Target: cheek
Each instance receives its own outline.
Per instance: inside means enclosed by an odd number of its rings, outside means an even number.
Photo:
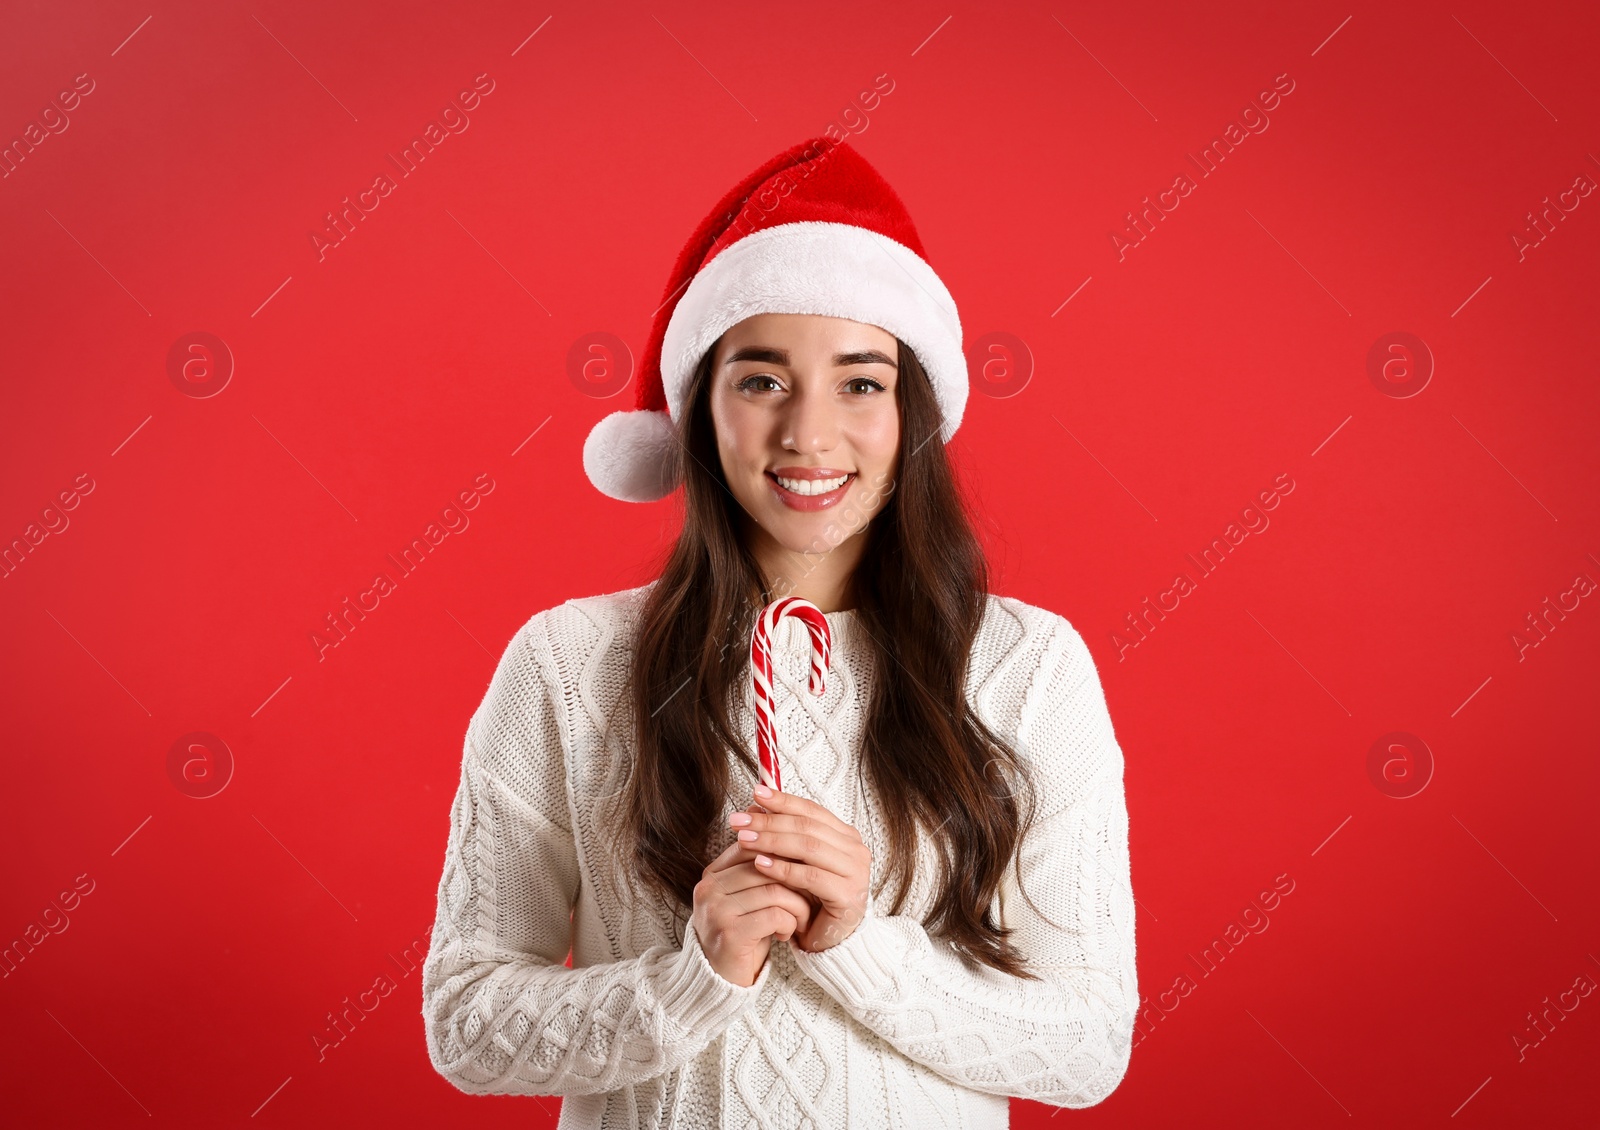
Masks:
[[[744,459],[752,452],[759,452],[763,450],[764,439],[761,433],[761,423],[756,414],[750,411],[750,406],[735,400],[725,400],[720,403],[714,399],[711,408],[711,413],[719,450],[730,460]]]
[[[859,461],[876,469],[887,469],[892,465],[899,447],[900,435],[900,424],[898,411],[893,402],[886,399],[883,408],[862,419],[853,431],[852,439]]]

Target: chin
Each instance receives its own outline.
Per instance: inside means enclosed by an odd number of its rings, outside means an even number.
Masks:
[[[838,521],[826,513],[799,516],[804,520],[790,523],[786,530],[793,536],[779,536],[783,531],[775,531],[775,540],[794,553],[815,555],[830,552],[841,547],[867,527],[863,524],[847,529],[845,523]]]

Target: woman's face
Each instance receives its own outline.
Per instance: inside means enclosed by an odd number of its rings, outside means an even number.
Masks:
[[[876,326],[824,315],[760,314],[743,320],[721,336],[713,359],[710,405],[724,477],[744,511],[782,548],[798,553],[826,553],[860,532],[886,503],[893,487],[900,437],[898,394],[898,342],[890,332]]]

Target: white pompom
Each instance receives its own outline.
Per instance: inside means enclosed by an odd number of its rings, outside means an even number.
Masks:
[[[582,464],[592,484],[608,497],[627,502],[653,502],[665,497],[679,485],[680,477],[675,427],[667,413],[654,410],[620,410],[607,415],[594,425],[584,443]]]

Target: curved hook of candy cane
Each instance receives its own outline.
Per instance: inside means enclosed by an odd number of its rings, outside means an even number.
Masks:
[[[815,604],[803,598],[789,597],[772,602],[764,611],[760,620],[766,624],[768,636],[783,616],[793,616],[803,622],[808,630],[812,647],[808,691],[819,698],[825,691],[825,674],[831,665],[831,630],[823,613]]]
[[[812,602],[799,597],[784,597],[769,603],[758,616],[751,638],[752,683],[759,761],[759,771],[762,783],[781,791],[781,772],[776,754],[777,744],[772,719],[774,704],[771,687],[772,673],[771,635],[779,621],[786,615],[794,616],[806,624],[811,640],[811,661],[808,689],[815,696],[821,696],[825,689],[824,675],[831,662],[831,632],[824,615]]]

